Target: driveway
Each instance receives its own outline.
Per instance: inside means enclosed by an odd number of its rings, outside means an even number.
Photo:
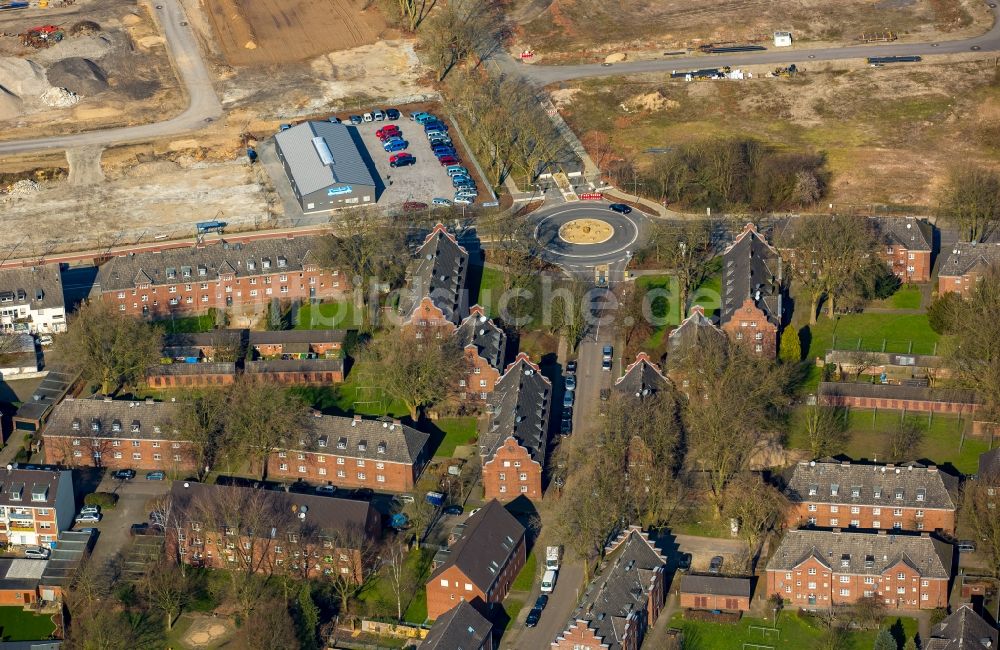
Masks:
[[[76,528],[93,527],[100,531],[92,556],[94,560],[102,564],[106,563],[125,548],[130,539],[130,528],[132,524],[146,522],[149,514],[147,503],[152,498],[166,494],[170,490],[171,481],[145,481],[143,471],[132,481],[123,482],[111,479],[110,470],[98,487],[98,491],[118,493],[119,499],[115,508],[104,510],[101,522],[94,524],[82,524]]]
[[[505,650],[538,649],[548,648],[550,644],[566,627],[570,617],[578,602],[583,584],[583,564],[573,553],[564,553],[564,557],[555,588],[537,626],[533,628],[524,628],[524,620],[539,594],[539,580],[536,581],[522,611],[511,625],[511,629],[505,634],[500,647]],[[539,546],[535,553],[540,558],[539,571],[543,562],[544,547]]]

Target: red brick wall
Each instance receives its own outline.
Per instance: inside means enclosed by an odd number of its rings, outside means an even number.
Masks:
[[[938,292],[940,296],[950,292],[960,293],[964,297],[968,297],[971,290],[975,285],[980,277],[978,273],[971,272],[961,276],[939,276],[938,283]]]
[[[61,464],[71,467],[93,467],[97,466],[113,469],[131,468],[139,470],[188,471],[196,469],[195,464],[196,455],[193,444],[185,441],[154,440],[138,440],[138,446],[134,446],[132,440],[97,438],[99,444],[93,446],[91,438],[43,434],[44,443],[43,447],[46,463]],[[102,454],[98,462],[93,456],[94,450]],[[74,441],[79,441],[79,445],[73,445]],[[135,458],[133,454],[138,454],[140,458]]]
[[[954,534],[955,524],[955,510],[904,508],[893,507],[890,501],[881,506],[815,503],[804,502],[792,505],[788,511],[787,524],[791,527],[803,525],[811,518],[815,518],[815,525],[820,527],[847,528],[855,520],[859,522],[856,527],[864,529],[877,529],[892,530],[896,522],[901,523],[901,530],[914,531],[933,531],[939,529],[950,534]],[[809,511],[809,506],[814,506],[816,511]],[[903,512],[899,515],[894,514],[899,510]],[[853,507],[857,509],[857,513],[852,512]],[[922,516],[917,516],[918,512],[922,512]]]
[[[39,598],[37,591],[33,589],[2,589],[0,592],[0,605],[5,606],[20,606],[37,601]]]
[[[737,611],[749,611],[750,604],[749,598],[741,597],[712,595],[710,594],[699,594],[681,593],[680,598],[680,603],[681,607],[689,609],[695,609]]]
[[[405,492],[413,489],[415,478],[413,466],[409,464],[365,459],[363,467],[357,465],[357,459],[329,454],[288,450],[272,452],[268,458],[268,475],[273,478],[302,479],[316,483],[330,483],[339,487],[367,487],[377,491]],[[343,464],[338,464],[338,460],[342,460]],[[360,479],[359,474],[365,477]]]
[[[511,500],[522,495],[530,499],[540,499],[542,495],[542,467],[532,459],[527,449],[523,447],[512,437],[508,437],[489,461],[483,464],[482,479],[486,501],[495,498],[502,501]]]
[[[258,355],[265,357],[280,357],[284,352],[284,345],[279,342],[274,344],[259,344],[253,346]],[[315,354],[324,355],[329,352],[339,350],[342,345],[338,342],[323,342],[319,343],[309,343],[309,351]]]
[[[456,567],[450,567],[437,576],[429,580],[426,585],[428,614],[429,619],[436,619],[453,607],[463,599],[470,602],[478,597],[487,603],[499,603],[505,598],[513,581],[524,565],[526,558],[525,538],[522,536],[517,547],[510,556],[508,562],[500,570],[498,578],[491,593],[484,593]],[[442,584],[442,580],[447,580],[447,586]],[[465,584],[470,585],[470,589],[466,589]]]
[[[170,388],[193,387],[220,386],[230,385],[235,382],[236,374],[193,374],[189,375],[147,375],[147,385],[152,388]]]
[[[466,348],[465,353],[470,369],[468,374],[465,378],[465,386],[459,386],[460,395],[464,393],[466,401],[482,401],[486,398],[482,397],[483,392],[488,396],[493,391],[501,373],[494,368],[476,351],[474,347]]]
[[[931,253],[927,251],[911,251],[904,246],[894,245],[881,248],[879,256],[890,268],[895,275],[904,283],[922,283],[930,281],[931,265]]]
[[[747,347],[750,351],[768,358],[775,358],[777,349],[777,326],[768,321],[763,311],[754,305],[752,300],[746,300],[744,305],[735,311],[729,321],[722,325],[722,329],[727,333],[732,340]]]
[[[924,412],[947,413],[971,413],[977,411],[977,405],[958,402],[945,402],[921,400],[872,398],[867,397],[819,395],[818,399],[819,403],[830,406],[853,407],[871,409],[878,408]]]

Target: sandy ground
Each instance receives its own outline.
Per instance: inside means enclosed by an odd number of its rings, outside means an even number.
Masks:
[[[565,241],[574,244],[596,244],[610,240],[614,233],[614,228],[606,222],[595,219],[578,219],[565,223],[559,230],[559,237]]]

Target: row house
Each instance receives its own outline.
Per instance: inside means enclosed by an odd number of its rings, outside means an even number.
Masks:
[[[605,549],[604,559],[596,577],[589,585],[566,627],[549,646],[554,649],[563,650],[639,650],[646,632],[656,623],[664,604],[666,559],[646,533],[633,526],[626,530]]]
[[[473,305],[469,314],[460,324],[455,335],[465,354],[468,372],[464,378],[459,380],[459,397],[464,400],[481,402],[486,400],[493,391],[504,369],[507,341],[506,332],[486,316],[484,308],[479,305]]]
[[[662,372],[659,366],[651,361],[648,354],[644,352],[639,352],[636,357],[635,361],[626,367],[622,376],[614,382],[613,389],[623,395],[635,397],[639,399],[656,394],[667,389],[669,385],[667,378]]]
[[[399,312],[404,330],[412,332],[417,338],[433,335],[439,337],[452,334],[461,322],[468,307],[466,284],[469,261],[469,253],[440,222],[434,227],[418,250],[408,269],[406,284],[400,295]]]
[[[879,239],[878,255],[903,283],[923,283],[930,282],[932,266],[933,238],[933,228],[927,221],[911,217],[898,218],[892,217],[873,218],[875,232]]]
[[[772,247],[752,223],[747,225],[734,241],[722,254],[723,265],[720,327],[734,341],[756,354],[773,359],[777,354],[778,333],[782,320],[782,260],[776,249]]]
[[[145,470],[158,470],[176,473],[195,470],[200,455],[196,444],[185,439],[176,427],[180,410],[189,408],[188,404],[176,402],[118,400],[96,398],[82,399],[67,398],[55,407],[42,433],[46,462],[74,467],[100,467],[112,469],[131,468]]]
[[[784,492],[790,503],[786,523],[790,526],[808,525],[821,527],[924,531],[935,531],[953,535],[955,530],[957,480],[935,467],[913,463],[897,466],[819,460],[797,463]]]
[[[851,604],[864,597],[875,597],[890,609],[909,610],[932,609],[947,607],[952,563],[952,547],[922,532],[919,536],[898,534],[807,530],[787,531],[767,565],[767,595],[777,595],[796,608],[815,610]]]
[[[521,496],[539,500],[542,496],[542,482],[547,450],[547,441],[552,395],[552,384],[524,352],[518,354],[499,379],[486,407],[487,415],[480,438],[480,455],[482,459],[482,481],[486,499],[510,500]]]
[[[72,471],[58,471],[11,468],[0,470],[0,542],[13,545],[48,545],[57,541],[60,532],[70,529],[74,523],[75,503]]]
[[[419,650],[493,650],[493,625],[474,606],[465,601],[461,601],[436,620],[419,646]]]
[[[237,364],[233,362],[208,362],[204,363],[179,363],[159,364],[146,369],[146,383],[150,388],[161,389],[228,386],[235,382],[238,374]]]
[[[668,334],[666,359],[667,375],[673,383],[685,396],[689,396],[691,381],[698,378],[690,375],[692,355],[700,350],[708,348],[724,348],[728,343],[728,336],[705,315],[704,308],[700,305],[695,305],[691,309],[688,317]]]
[[[938,294],[942,296],[947,293],[954,292],[966,297],[970,294],[977,282],[992,268],[1000,265],[1000,242],[959,242],[949,246],[945,253],[945,259],[941,262],[938,277]]]
[[[347,417],[325,415],[317,412],[306,423],[307,430],[296,448],[275,450],[268,458],[268,475],[275,478],[301,480],[347,488],[369,488],[382,492],[406,492],[412,490],[419,476],[429,460],[428,435],[389,418],[365,419],[358,415]]]
[[[250,331],[247,333],[249,346],[254,359],[275,360],[304,360],[341,358],[347,331],[330,329],[323,330]]]
[[[730,577],[726,576],[685,574],[681,579],[679,603],[682,608],[689,609],[732,612],[749,612],[752,592],[752,579],[747,577]]]
[[[65,332],[67,327],[65,303],[59,263],[27,267],[0,269],[0,331],[36,334]]]
[[[247,376],[256,377],[268,382],[287,385],[298,385],[305,384],[326,385],[344,382],[344,360],[337,358],[324,359],[299,360],[293,359],[258,360],[246,361],[243,366],[243,371]]]
[[[381,535],[381,518],[370,502],[237,486],[210,485],[189,481],[175,481],[170,492],[171,519],[166,526],[166,542],[168,555],[190,566],[247,571],[261,574],[288,573],[304,579],[324,576],[347,575],[359,583],[375,558],[373,551]]]
[[[489,608],[502,602],[526,560],[526,530],[510,512],[494,498],[467,519],[460,536],[444,553],[444,560],[436,565],[426,585],[428,619],[437,619],[463,601]]]
[[[349,280],[340,271],[321,268],[321,237],[279,238],[232,241],[155,251],[123,254],[110,259],[100,267],[97,278],[101,299],[123,313],[138,317],[165,318],[203,313],[215,309],[236,313],[257,313],[272,301],[316,300],[341,298],[351,290]]]

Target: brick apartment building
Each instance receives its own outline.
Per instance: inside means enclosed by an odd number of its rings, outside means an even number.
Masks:
[[[648,354],[643,351],[636,355],[636,360],[625,368],[623,375],[616,380],[613,387],[619,393],[640,398],[665,390],[669,387],[669,383],[659,366],[651,361]]]
[[[428,619],[437,619],[463,601],[472,603],[478,601],[487,607],[500,603],[507,594],[513,581],[524,565],[526,559],[525,528],[495,498],[466,520],[461,536],[444,552],[445,560],[435,568],[426,585]]]
[[[742,577],[731,577],[715,575],[702,575],[686,574],[681,577],[680,594],[680,606],[687,609],[710,610],[717,610],[729,612],[749,612],[752,590],[752,582],[750,578]]]
[[[175,473],[195,470],[199,455],[194,444],[183,439],[175,424],[178,413],[189,405],[175,402],[116,400],[98,398],[84,399],[67,398],[55,406],[42,433],[46,462],[75,467],[102,467],[112,469],[128,468],[146,470],[161,470]]]
[[[483,306],[473,305],[469,314],[460,324],[455,334],[464,351],[469,369],[467,376],[460,380],[459,393],[460,398],[470,401],[485,401],[492,392],[504,368],[507,340],[506,333],[493,321],[486,316]]]
[[[787,518],[788,526],[814,525],[818,527],[876,529],[916,531],[936,531],[954,535],[958,480],[935,467],[911,463],[898,466],[829,461],[798,462],[784,492],[790,503]]]
[[[947,607],[952,561],[952,547],[923,533],[918,536],[900,534],[802,530],[787,531],[767,565],[767,595],[778,595],[794,607],[811,610],[850,604],[863,597],[876,597],[889,609],[912,610]]]
[[[547,451],[547,441],[552,394],[552,385],[523,351],[508,367],[498,381],[487,405],[487,418],[479,441],[482,461],[482,481],[486,499],[510,500],[521,496],[539,500],[542,496],[542,477]]]
[[[67,329],[65,304],[59,264],[45,264],[31,267],[0,269],[0,330],[7,332],[17,332],[34,334],[63,332]]]
[[[348,278],[338,271],[321,268],[320,238],[316,237],[258,239],[237,243],[223,242],[151,252],[130,253],[112,258],[100,267],[97,278],[101,299],[124,313],[138,317],[163,318],[203,313],[212,308],[238,313],[257,313],[272,301],[315,300],[338,298],[347,294],[351,288]]]
[[[549,646],[554,649],[565,650],[639,650],[646,632],[656,623],[665,599],[665,575],[666,559],[645,533],[631,526],[605,549],[605,558],[596,578],[590,582],[578,606],[571,616],[566,627]]]
[[[192,566],[250,571],[261,574],[290,573],[305,578],[353,573],[355,580],[361,580],[364,564],[372,561],[381,532],[381,518],[370,502],[242,487],[203,484],[191,481],[175,481],[170,492],[171,519],[166,526],[167,555]]]
[[[437,619],[420,645],[419,650],[493,650],[493,625],[474,607],[466,601],[462,601]]]
[[[46,545],[57,540],[59,533],[72,527],[74,522],[75,502],[72,472],[64,471],[17,469],[0,469],[0,542],[15,545]]]
[[[938,295],[955,292],[967,297],[978,281],[991,268],[1000,264],[1000,242],[959,242],[949,245],[943,252],[945,259],[941,262],[938,277]]]
[[[782,288],[783,270],[781,257],[752,223],[746,225],[743,231],[723,253],[722,302],[720,319],[721,327],[732,339],[757,354],[772,358],[776,357],[778,333],[782,320]]]
[[[898,218],[890,217],[874,218],[875,229],[880,239],[879,257],[888,265],[894,274],[904,283],[921,283],[930,282],[932,266],[933,238],[933,227],[924,220],[911,217]]]
[[[298,446],[294,448],[277,450],[268,457],[268,475],[275,478],[301,480],[350,488],[366,487],[381,492],[404,492],[412,490],[417,479],[429,460],[428,435],[389,418],[365,419],[360,416],[348,417],[324,415],[317,412],[307,421],[308,430]]]
[[[469,261],[468,253],[440,222],[430,232],[408,268],[406,286],[400,294],[399,311],[403,328],[414,333],[418,337],[429,336],[428,329],[441,330],[434,335],[451,334],[462,320],[468,307],[468,299],[465,286]]]

